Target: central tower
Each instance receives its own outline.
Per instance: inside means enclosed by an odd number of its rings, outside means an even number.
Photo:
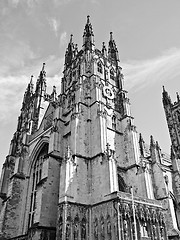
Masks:
[[[63,161],[61,168],[60,193],[60,202],[69,201],[84,204],[94,204],[104,200],[106,196],[118,190],[117,159],[119,159],[119,166],[123,167],[129,163],[123,161],[122,150],[123,132],[126,126],[133,127],[129,109],[129,102],[126,96],[126,91],[123,90],[122,83],[123,76],[121,70],[117,48],[111,32],[108,48],[107,50],[104,42],[101,51],[95,48],[93,30],[88,15],[83,36],[83,45],[82,50],[78,51],[77,46],[73,43],[72,34],[69,42],[65,56],[65,60],[64,75],[62,79],[61,111],[58,110],[60,126],[61,124],[60,141],[64,143],[60,150]],[[137,160],[135,151],[131,153],[136,156],[131,164],[135,164]]]
[[[0,184],[0,235],[3,239],[40,240],[118,240],[150,239],[163,240],[167,239],[166,229],[163,216],[164,209],[171,228],[172,220],[167,210],[169,206],[168,189],[163,174],[169,165],[162,167],[162,155],[158,144],[151,137],[150,150],[146,146],[142,137],[137,142],[137,134],[130,111],[130,105],[127,93],[123,87],[123,77],[117,48],[111,31],[107,49],[103,41],[102,49],[98,50],[95,46],[93,29],[88,15],[83,35],[83,45],[81,50],[74,44],[72,34],[65,55],[65,61],[60,95],[58,97],[54,86],[51,94],[46,93],[46,74],[44,65],[37,80],[34,92],[32,78],[25,93],[21,113],[18,119],[18,126],[11,143],[9,153],[3,166]]]
[[[153,198],[153,192],[152,188],[147,189],[147,186],[152,185],[150,181],[150,177],[137,176],[137,172],[140,162],[140,157],[136,131],[130,111],[130,105],[127,93],[123,88],[123,76],[121,70],[118,51],[111,31],[107,49],[103,41],[102,50],[95,49],[93,29],[88,15],[83,36],[83,43],[82,50],[77,50],[77,45],[73,43],[72,34],[65,55],[65,63],[62,81],[62,92],[60,96],[60,108],[56,108],[56,114],[55,123],[59,130],[56,132],[58,139],[51,134],[51,141],[49,153],[54,156],[57,154],[61,158],[60,178],[57,239],[122,239],[132,239],[135,233],[133,216],[132,211],[132,205],[124,204],[119,207],[119,199],[123,200],[131,201],[130,188],[132,185],[135,195],[148,198]],[[141,209],[136,211],[140,211],[146,206],[142,204]],[[124,213],[124,218],[119,216]],[[129,220],[126,214],[130,214]],[[143,228],[143,223],[139,228]],[[160,233],[165,236],[165,232]]]

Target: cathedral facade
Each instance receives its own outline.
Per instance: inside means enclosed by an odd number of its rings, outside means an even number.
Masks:
[[[80,51],[71,36],[65,55],[65,62],[61,87],[61,93],[57,95],[55,86],[49,95],[46,90],[46,73],[44,64],[34,88],[32,78],[26,89],[16,131],[11,141],[9,153],[3,165],[0,183],[0,239],[33,240],[117,240],[133,240],[150,239],[155,240],[180,239],[179,225],[180,217],[178,208],[180,192],[178,184],[179,179],[178,150],[178,142],[170,157],[161,150],[159,144],[151,136],[149,145],[145,143],[141,134],[138,137],[131,113],[129,99],[123,85],[123,76],[116,45],[111,32],[108,49],[103,42],[101,51],[95,47],[93,29],[88,15],[83,36],[83,45]],[[168,106],[168,98],[164,92],[163,103]]]

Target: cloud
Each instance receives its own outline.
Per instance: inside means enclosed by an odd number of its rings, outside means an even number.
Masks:
[[[178,76],[180,76],[180,49],[173,48],[165,52],[160,56],[156,58],[147,60],[139,61],[130,61],[124,64],[122,64],[123,69],[123,73],[125,77],[125,84],[127,89],[139,90],[145,87],[150,84],[153,84],[159,82],[165,81],[169,79],[173,79]]]
[[[73,1],[74,0],[54,0],[54,4],[57,6],[58,6],[62,5],[67,4]]]
[[[0,50],[1,54],[0,63],[1,66],[0,71],[0,76],[9,74],[9,72],[13,73],[15,71],[20,70],[25,67],[26,62],[29,62],[34,59],[37,58],[37,54],[34,53],[31,48],[30,45],[25,42],[14,40],[12,40],[6,37],[5,40],[7,41],[5,42],[2,41],[2,44],[0,44]]]
[[[16,75],[0,75],[0,82],[1,86],[0,91],[0,113],[1,111],[0,119],[0,123],[2,124],[6,124],[12,120],[16,116],[20,113],[20,110],[23,98],[24,93],[28,84],[30,80],[30,75],[33,74],[34,76],[33,81],[35,86],[36,79],[38,78],[40,70],[41,70],[42,66],[42,59],[40,59],[38,63],[37,63],[29,69],[28,67],[25,67],[23,71],[19,71]],[[46,77],[47,84],[47,88],[48,94],[52,92],[53,85],[57,87],[57,94],[60,94],[61,77],[64,60],[63,58],[58,58],[53,55],[51,56],[50,56],[46,59],[44,59],[44,62],[46,62],[45,70],[47,74],[47,79]]]
[[[58,22],[55,18],[51,18],[50,20],[49,18],[49,23],[51,27],[51,28],[55,34],[57,38],[58,34],[58,31],[60,23],[61,22]]]
[[[0,117],[0,121],[4,122],[11,121],[11,120],[13,117],[13,115],[17,115],[17,113],[20,109],[22,100],[21,100],[23,96],[22,93],[25,88],[27,81],[27,77],[25,76],[19,76],[17,77],[13,76],[9,76],[7,77],[0,77],[1,86],[0,91],[0,104],[1,102],[0,109],[1,113]]]
[[[65,32],[63,32],[60,37],[60,47],[63,47],[67,42],[67,33]]]
[[[12,7],[17,7],[20,1],[21,0],[10,0],[8,1],[10,5],[11,4]]]

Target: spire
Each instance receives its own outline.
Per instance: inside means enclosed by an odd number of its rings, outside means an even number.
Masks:
[[[74,52],[75,50],[73,40],[73,36],[71,33],[70,38],[70,40],[66,51],[65,58],[65,64],[68,66],[71,64],[74,57]]]
[[[112,34],[114,33],[110,32],[110,37],[108,49],[108,56],[110,60],[119,61],[119,56],[117,48],[114,39],[113,41],[113,37]]]
[[[43,63],[42,69],[36,83],[36,87],[34,96],[33,113],[33,118],[32,133],[34,133],[38,128],[39,117],[41,108],[41,104],[42,100],[43,99],[46,92],[46,76],[45,67],[45,63]]]
[[[22,105],[22,109],[20,110],[24,110],[25,108],[29,108],[30,103],[32,98],[33,92],[33,85],[32,78],[33,80],[33,75],[32,75],[29,83],[26,89],[24,96]]]
[[[87,18],[87,22],[85,26],[83,37],[83,46],[85,51],[90,50],[90,52],[93,48],[94,44],[94,35],[91,23],[90,22],[90,17],[88,14]]]
[[[164,106],[171,105],[171,100],[166,90],[165,89],[164,85],[163,87],[163,91],[162,96],[163,104]]]
[[[39,77],[36,83],[36,91],[35,89],[36,96],[38,94],[42,95],[41,94],[42,91],[46,91],[46,76],[45,67],[45,63],[43,63],[42,70],[41,69]]]

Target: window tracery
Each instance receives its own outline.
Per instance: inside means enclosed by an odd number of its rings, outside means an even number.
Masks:
[[[112,118],[112,129],[115,130],[116,130],[116,116],[113,115]]]
[[[110,71],[110,79],[114,80],[115,78],[114,70],[112,68]]]
[[[81,240],[85,240],[86,238],[86,221],[83,217],[81,224]]]
[[[97,69],[99,73],[102,73],[103,72],[102,63],[99,61],[97,64]]]
[[[48,144],[45,144],[38,155],[35,161],[33,166],[31,175],[32,181],[32,185],[30,201],[29,219],[28,222],[28,228],[32,227],[35,221],[35,214],[37,207],[37,187],[40,182],[42,178],[42,174],[44,159],[45,161],[48,151]]]

